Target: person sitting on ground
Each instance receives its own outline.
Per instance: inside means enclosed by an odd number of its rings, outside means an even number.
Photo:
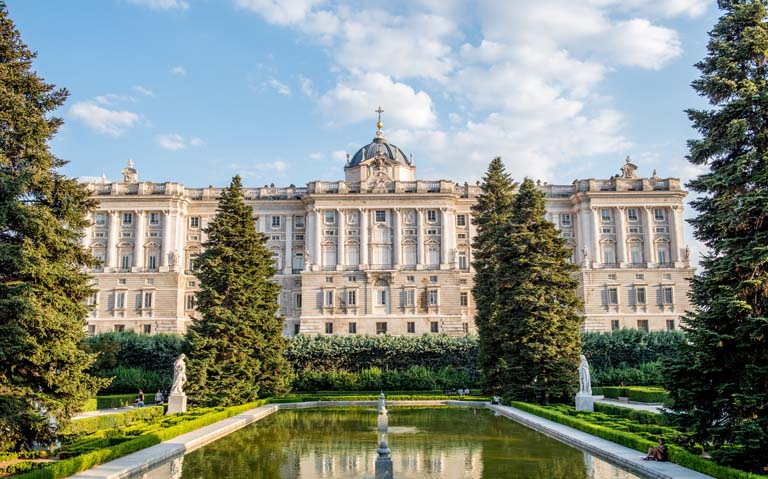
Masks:
[[[135,399],[134,403],[135,403],[137,407],[143,407],[144,405],[144,395],[143,390],[139,389],[137,398]]]
[[[646,456],[641,459],[645,460],[666,461],[668,460],[667,454],[668,455],[667,447],[663,438],[659,438],[658,441],[659,445],[657,447],[649,448],[648,452]]]
[[[155,403],[156,405],[160,405],[163,404],[164,398],[163,394],[159,388],[157,392],[155,395]]]

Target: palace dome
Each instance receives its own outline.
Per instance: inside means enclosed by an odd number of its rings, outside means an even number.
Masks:
[[[365,160],[379,156],[386,158],[397,163],[410,166],[411,162],[400,148],[394,145],[389,143],[383,133],[379,130],[372,142],[364,146],[357,151],[348,163],[347,168],[359,166]]]

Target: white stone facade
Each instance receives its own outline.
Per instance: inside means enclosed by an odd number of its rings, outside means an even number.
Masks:
[[[344,182],[313,181],[304,186],[245,188],[246,200],[253,208],[258,230],[264,233],[278,269],[275,279],[282,287],[279,311],[285,319],[285,334],[369,334],[414,335],[442,333],[460,335],[475,332],[472,287],[472,238],[475,233],[471,211],[480,187],[448,181],[416,181],[414,164],[397,147],[389,144],[379,130],[375,139],[347,162]],[[576,180],[570,185],[540,185],[547,195],[549,219],[555,223],[573,248],[573,260],[581,266],[578,276],[585,305],[585,330],[605,331],[617,328],[676,329],[680,317],[688,307],[688,278],[693,274],[684,240],[682,214],[684,193],[677,178],[638,178],[629,159],[619,175],[607,180]],[[215,214],[221,188],[187,188],[182,184],[139,182],[137,171],[129,163],[120,182],[99,182],[88,185],[99,204],[83,242],[103,264],[93,271],[97,293],[92,299],[94,307],[87,321],[90,334],[123,329],[142,333],[183,332],[196,315],[194,295],[198,288],[193,262],[206,238],[203,230]]]

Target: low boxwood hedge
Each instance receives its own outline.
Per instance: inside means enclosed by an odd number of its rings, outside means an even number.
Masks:
[[[665,415],[646,411],[637,410],[627,407],[618,406],[600,402],[594,402],[595,411],[617,416],[619,416],[627,418],[642,424],[656,424],[662,426],[668,426],[669,424]]]
[[[100,409],[110,409],[128,406],[134,404],[134,400],[137,398],[137,394],[117,394],[113,395],[102,395],[89,399],[83,407],[82,410],[83,412],[99,410]]]
[[[663,388],[653,387],[632,386],[628,387],[620,386],[604,386],[600,388],[603,395],[608,398],[628,397],[632,401],[650,403],[662,403],[668,399],[668,394]]]
[[[413,394],[403,394],[401,395],[387,395],[386,398],[389,401],[441,400],[483,401],[487,401],[490,399],[486,396],[468,396],[427,394],[429,395]],[[323,395],[305,394],[294,398],[306,401],[373,401],[379,399],[379,395],[354,395],[350,394],[346,395]]]
[[[85,418],[70,421],[60,432],[64,435],[89,434],[99,430],[107,429],[126,426],[136,421],[145,421],[163,415],[163,406],[151,406],[149,407],[139,408],[125,412]]]
[[[656,442],[648,438],[635,433],[620,431],[601,425],[593,424],[581,416],[572,416],[559,411],[555,408],[539,406],[526,403],[513,401],[510,405],[521,410],[602,438],[644,453],[651,447],[656,447]],[[709,459],[693,454],[678,446],[668,443],[669,460],[676,464],[719,479],[764,479],[766,477],[719,465]]]

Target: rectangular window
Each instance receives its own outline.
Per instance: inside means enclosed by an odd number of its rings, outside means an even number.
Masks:
[[[438,230],[436,229],[427,229],[427,235],[438,235]]]
[[[121,258],[121,269],[126,269],[130,268],[130,259],[131,259],[129,255],[122,255]]]
[[[96,332],[95,325],[88,325],[88,335],[90,336],[94,336]]]
[[[153,293],[151,292],[145,292],[144,295],[143,307],[146,309],[152,308],[153,300]]]
[[[428,300],[429,306],[437,306],[438,304],[438,291],[436,290],[429,290],[428,295]]]
[[[639,305],[645,305],[646,303],[646,288],[644,287],[637,287],[636,290],[636,304]]]
[[[608,304],[611,305],[617,305],[618,303],[618,288],[612,287],[613,288],[608,288],[607,292],[608,294]]]
[[[630,226],[628,229],[629,233],[632,234],[641,234],[642,232],[642,228],[639,226]]]
[[[296,216],[294,219],[294,226],[297,228],[301,229],[305,227],[305,220],[303,216]]]
[[[468,236],[464,233],[460,233],[456,236],[458,236],[458,239],[466,239],[467,237]]]
[[[467,256],[466,252],[459,252],[458,255],[458,265],[460,270],[466,270],[468,269],[468,265]]]
[[[188,294],[186,297],[186,308],[187,310],[191,310],[195,309],[196,305],[196,296],[193,294]]]
[[[669,305],[673,304],[673,288],[671,287],[664,287],[662,290],[662,294],[663,304],[665,304]]]
[[[115,308],[118,309],[124,309],[125,307],[125,294],[124,292],[120,292],[115,294]]]
[[[104,232],[95,232],[94,235],[95,238],[106,238],[106,233]]]
[[[271,224],[272,228],[279,228],[281,223],[281,217],[279,216],[272,216],[271,219]]]
[[[357,291],[353,290],[347,292],[347,304],[350,306],[354,306],[357,304],[356,301],[356,292]]]
[[[644,274],[642,273],[637,273],[636,275],[636,279],[639,280],[644,280]]]
[[[324,296],[325,298],[325,306],[333,306],[334,302],[334,291],[330,290],[329,290],[327,291],[326,291]]]
[[[122,220],[123,225],[132,225],[133,215],[132,213],[123,213]]]
[[[467,292],[464,292],[460,293],[460,306],[464,306],[464,307],[468,306],[468,294]]]
[[[410,275],[406,277],[406,282],[410,283],[414,283],[415,281],[415,277]]]
[[[463,332],[464,334],[468,334],[469,332],[469,323],[467,322],[463,322],[462,325]]]
[[[663,208],[654,208],[654,216],[655,220],[661,222],[665,220],[665,212]]]
[[[95,216],[95,223],[97,226],[101,226],[106,225],[106,214],[104,213],[96,213]]]
[[[628,209],[627,210],[627,217],[629,221],[638,221],[639,217],[637,208],[630,208]]]
[[[279,235],[270,235],[270,240],[275,241],[280,241],[281,239],[281,235],[277,234]]]
[[[643,331],[648,332],[649,330],[648,320],[637,320],[637,329]]]
[[[431,333],[438,333],[439,331],[439,323],[436,321],[431,321],[430,324],[430,329]]]
[[[560,215],[561,221],[561,225],[566,226],[571,226],[572,224],[571,214],[567,213]]]
[[[611,221],[611,213],[610,209],[605,208],[601,208],[603,209],[600,209],[601,219],[602,222],[606,222],[606,223]]]
[[[294,325],[294,335],[296,335],[300,334],[300,325],[301,324],[297,323],[295,324]]]
[[[326,224],[334,224],[335,222],[335,211],[331,211],[327,210],[324,213],[324,219]]]
[[[198,216],[193,216],[189,218],[189,224],[190,228],[199,228],[200,226],[200,217]]]
[[[407,333],[415,333],[415,322],[407,322]]]
[[[156,255],[150,255],[148,258],[148,268],[152,270],[156,269],[158,264],[157,257]]]
[[[147,325],[143,325],[143,334],[151,334],[151,325],[145,324]]]
[[[435,275],[431,275],[429,278],[429,281],[432,283],[437,283],[438,279],[439,278]]]
[[[380,290],[382,291],[378,291],[376,296],[377,298],[377,304],[380,305],[386,305],[387,301],[387,294],[386,290]]]
[[[297,309],[301,309],[302,305],[302,295],[301,293],[298,293],[294,294],[294,307]]]
[[[466,215],[460,214],[461,215],[457,215],[457,225],[460,226],[466,226]]]
[[[437,211],[435,210],[427,210],[427,221],[430,222],[435,222],[437,221],[436,216],[437,218]]]
[[[657,251],[658,263],[662,265],[668,264],[667,263],[667,252],[665,249],[659,248]]]
[[[157,231],[150,231],[149,233],[148,231],[148,236],[154,238],[156,238],[160,236],[159,232]]]
[[[611,331],[616,331],[620,329],[620,320],[616,319],[612,320],[611,321]]]
[[[405,306],[411,307],[415,305],[415,290],[411,289],[407,289],[409,290],[405,290]]]
[[[380,223],[382,223],[386,221],[386,214],[385,210],[376,210],[375,213],[375,222]]]
[[[377,322],[376,325],[376,334],[378,335],[383,334],[387,334],[387,323],[385,322]]]
[[[121,237],[124,238],[132,238],[133,236],[133,232],[128,231],[125,231],[121,232]]]
[[[159,224],[159,213],[155,212],[151,212],[149,215],[149,222],[151,225],[155,225]]]
[[[617,278],[617,274],[613,273],[609,273],[608,275],[608,279],[611,280],[616,280]]]
[[[333,283],[333,277],[332,277],[328,276],[330,277],[325,277],[325,283]]]
[[[350,322],[348,326],[348,330],[349,334],[356,334],[357,332],[356,322]]]
[[[604,227],[602,228],[601,229],[601,233],[604,234],[613,234],[613,228],[611,227]]]
[[[295,234],[294,236],[294,240],[297,241],[304,241],[304,234]]]
[[[118,280],[118,284],[123,284],[123,285],[127,284],[127,279],[125,278],[119,278]]]
[[[333,334],[333,323],[331,322],[326,322],[325,325],[325,333],[328,334]]]
[[[114,332],[124,332],[125,330],[125,325],[114,325]]]
[[[666,321],[666,326],[668,331],[674,331],[676,328],[674,319],[669,319],[667,320]]]

